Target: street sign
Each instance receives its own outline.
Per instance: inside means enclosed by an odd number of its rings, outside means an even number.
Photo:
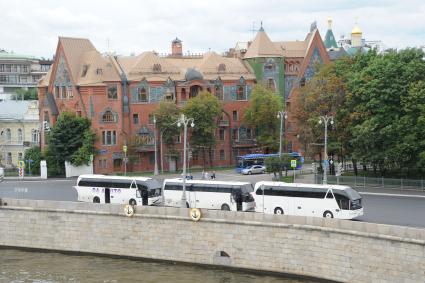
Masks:
[[[18,167],[24,168],[25,166],[25,162],[23,160],[19,160],[21,161],[18,161]]]
[[[297,161],[295,160],[291,160],[291,168],[296,168],[297,165]]]
[[[125,144],[123,147],[123,151],[126,152],[127,152],[127,146]]]

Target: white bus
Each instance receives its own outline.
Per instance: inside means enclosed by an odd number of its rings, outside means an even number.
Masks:
[[[98,203],[115,203],[137,205],[147,205],[160,204],[161,190],[160,184],[155,180],[151,178],[137,177],[107,176],[105,175],[80,175],[77,181],[77,186],[73,187],[77,190],[78,196],[78,201]]]
[[[186,206],[192,208],[197,208],[216,209],[238,211],[255,211],[255,203],[251,193],[253,189],[251,184],[247,182],[230,182],[220,181],[198,180],[186,180]],[[180,207],[182,194],[183,180],[181,179],[165,179],[163,185],[163,189],[164,205],[169,206]]]
[[[352,219],[363,215],[362,198],[358,192],[348,186],[293,183],[263,181],[255,183],[255,191],[253,194],[256,204],[256,212],[305,216],[312,216],[329,218]]]

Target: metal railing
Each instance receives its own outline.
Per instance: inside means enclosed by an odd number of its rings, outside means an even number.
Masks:
[[[354,188],[371,189],[385,189],[404,190],[425,191],[425,181],[422,179],[414,180],[416,179],[400,179],[379,177],[379,178],[374,177],[358,176],[328,176],[328,184],[333,184],[348,185]],[[317,174],[315,176],[315,184],[321,184],[323,179],[323,175]]]

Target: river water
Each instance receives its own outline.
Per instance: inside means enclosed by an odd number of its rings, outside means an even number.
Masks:
[[[216,283],[275,283],[279,282],[292,283],[298,282],[302,283],[315,281],[257,274],[249,273],[242,271],[237,271],[199,266],[193,266],[178,264],[142,261],[138,260],[102,257],[87,255],[74,255],[51,252],[39,252],[10,249],[0,249],[0,282],[26,283],[30,282],[43,283],[66,282],[105,282],[109,283],[128,282],[132,283],[139,282],[148,283],[152,282],[183,283],[189,282]]]

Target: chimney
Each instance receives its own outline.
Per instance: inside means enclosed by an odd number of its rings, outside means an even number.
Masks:
[[[182,41],[176,37],[172,42],[172,56],[182,56],[183,52],[182,51]]]

